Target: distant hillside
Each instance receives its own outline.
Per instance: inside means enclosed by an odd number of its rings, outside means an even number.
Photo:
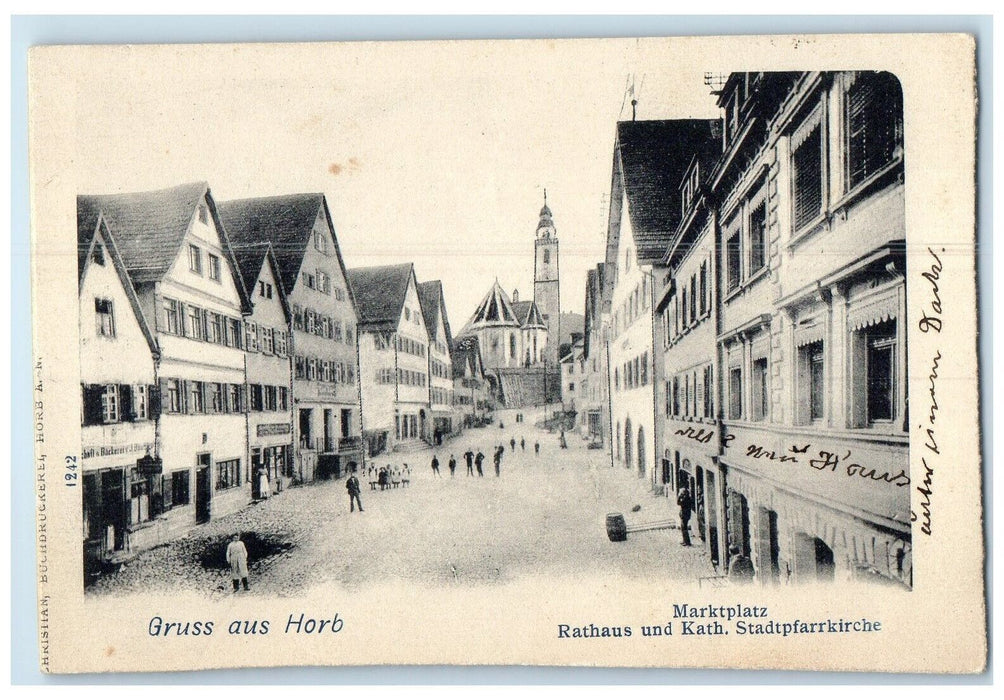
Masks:
[[[561,334],[560,343],[571,343],[571,335],[573,332],[582,334],[584,330],[584,315],[573,312],[561,312],[560,317],[560,322]]]

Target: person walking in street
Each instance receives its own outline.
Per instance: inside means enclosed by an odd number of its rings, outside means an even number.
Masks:
[[[350,512],[354,512],[356,504],[360,512],[363,512],[360,496],[361,491],[359,482],[354,470],[346,482],[346,487],[350,500]]]
[[[689,527],[689,522],[693,505],[693,500],[687,487],[683,486],[680,490],[677,499],[677,504],[680,510],[680,517],[682,537],[682,546],[691,546]]]
[[[534,446],[535,456],[539,457],[540,451],[540,446],[539,441],[535,441]]]
[[[510,441],[511,451],[515,450],[516,441],[514,437],[512,437]]]
[[[730,557],[728,564],[728,579],[730,582],[742,585],[753,583],[755,572],[751,559],[744,554],[738,545],[733,545],[729,547]]]
[[[457,463],[454,455],[451,453],[448,465],[451,477],[451,478],[455,476],[455,471]]]
[[[245,591],[249,590],[248,573],[248,553],[244,544],[241,540],[240,533],[236,533],[227,547],[226,552],[226,560],[231,570],[232,583],[234,592],[237,592],[242,584]]]
[[[438,457],[434,455],[431,463],[433,474],[438,477],[440,476],[439,466],[439,462]]]
[[[467,471],[467,476],[474,476],[473,465],[474,453],[468,448],[464,455],[466,461]]]
[[[521,437],[520,444],[522,452],[526,450],[525,449],[526,442],[524,437]]]
[[[479,477],[483,477],[483,468],[482,466],[485,455],[479,450],[475,458],[475,463],[477,471]]]
[[[496,477],[500,477],[500,469],[501,465],[502,455],[504,451],[504,448],[501,444],[496,451],[494,457],[494,465]]]

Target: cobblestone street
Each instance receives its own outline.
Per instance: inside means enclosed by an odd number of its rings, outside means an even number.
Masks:
[[[610,543],[605,532],[605,514],[623,512],[629,525],[676,517],[671,501],[649,493],[648,481],[619,466],[611,468],[607,452],[588,449],[578,435],[568,434],[568,450],[560,449],[558,435],[533,428],[530,422],[517,424],[502,412],[503,430],[496,425],[467,431],[436,449],[377,456],[376,465],[407,463],[413,469],[410,487],[372,491],[366,478],[361,478],[364,513],[350,513],[344,479],[289,489],[241,511],[196,528],[186,536],[140,555],[116,573],[104,577],[88,590],[97,594],[173,589],[229,595],[230,581],[223,557],[227,540],[234,532],[242,532],[250,551],[251,594],[294,595],[309,586],[332,583],[350,590],[396,579],[413,584],[438,587],[594,572],[653,579],[692,580],[715,573],[700,547],[682,548],[678,529],[631,534],[626,542]],[[485,453],[484,478],[467,477],[463,454],[470,447]],[[490,454],[504,440],[505,449],[500,478],[495,477]],[[433,452],[439,456],[441,477],[434,477],[430,464]],[[447,464],[451,453],[458,459],[456,475],[451,478]],[[540,440],[540,456],[534,456],[533,441]],[[517,439],[515,454],[510,450],[509,439]],[[519,444],[521,436],[528,440],[524,451]]]

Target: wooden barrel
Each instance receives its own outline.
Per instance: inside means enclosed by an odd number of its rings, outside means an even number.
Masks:
[[[623,515],[619,513],[611,513],[606,515],[606,529],[609,540],[613,542],[620,542],[627,540],[627,529],[625,519]]]

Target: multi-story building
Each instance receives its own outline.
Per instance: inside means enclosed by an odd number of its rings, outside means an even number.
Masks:
[[[359,386],[356,381],[359,352],[356,339],[357,311],[326,200],[323,194],[297,194],[220,202],[220,215],[237,248],[255,247],[267,242],[271,245],[278,267],[277,281],[286,294],[292,318],[292,329],[287,353],[293,354],[292,410],[294,451],[291,477],[298,482],[342,476],[362,459],[362,421]]]
[[[134,527],[152,522],[167,538],[196,523],[201,523],[245,506],[250,501],[245,405],[244,315],[251,312],[247,296],[209,188],[204,181],[151,192],[79,197],[83,207],[101,212],[127,270],[145,317],[150,323],[161,354],[158,372],[159,390],[150,402],[160,406],[159,437],[162,471],[147,470],[128,482]]]
[[[411,263],[404,264],[350,269],[347,275],[359,308],[360,383],[366,419],[365,428],[369,454],[377,454],[385,449],[409,448],[432,440],[433,424],[429,402],[429,337],[419,297],[417,280]]]
[[[662,261],[664,272],[657,277],[654,351],[656,371],[656,443],[659,462],[658,484],[669,497],[682,485],[688,486],[694,501],[694,527],[697,541],[703,542],[712,561],[718,564],[724,556],[724,516],[720,493],[722,483],[717,467],[719,445],[715,395],[716,323],[713,283],[716,269],[715,242],[715,209],[709,198],[706,183],[720,153],[720,139],[707,141],[694,152],[679,184],[681,213],[680,224],[672,236]]]
[[[905,242],[902,90],[894,75],[878,72],[738,73],[730,75],[718,96],[724,115],[724,154],[711,179],[720,222],[717,232],[717,322],[721,463],[726,482],[728,541],[751,556],[760,583],[782,583],[862,576],[910,584],[912,577],[907,417]]]
[[[606,368],[606,346],[602,332],[603,290],[603,277],[604,263],[599,263],[596,268],[588,270],[586,283],[583,346],[584,374],[585,390],[582,409],[585,419],[583,436],[589,438],[590,444],[609,447],[608,383]]]
[[[493,407],[490,385],[486,377],[477,339],[471,335],[454,340],[451,356],[453,363],[454,391],[454,401],[457,413],[464,427],[471,427],[481,424]]]
[[[78,258],[80,365],[82,392],[82,443],[79,470],[79,483],[82,491],[84,572],[85,581],[99,572],[104,563],[117,561],[160,541],[164,534],[156,524],[161,510],[159,500],[153,498],[152,484],[161,482],[162,468],[156,426],[158,417],[156,369],[160,351],[146,321],[125,266],[99,208],[87,198],[78,199]]]
[[[433,422],[433,442],[438,445],[443,439],[461,428],[460,420],[455,420],[454,399],[453,364],[451,354],[453,340],[446,310],[441,281],[435,280],[418,284],[417,289],[423,315],[428,332],[429,349],[428,354],[429,404]]]
[[[715,136],[716,121],[686,119],[618,123],[614,152],[605,266],[604,305],[610,304],[604,320],[609,340],[609,371],[612,375],[611,399],[613,460],[658,485],[660,478],[655,469],[655,445],[653,371],[653,306],[655,267],[660,264],[670,237],[681,219],[681,193],[678,186],[694,152]]]
[[[568,347],[568,351],[560,362],[562,382],[561,389],[562,404],[565,411],[574,411],[576,415],[576,428],[585,415],[582,410],[587,378],[584,370],[585,364],[583,353],[583,340],[580,334],[575,333]]]
[[[247,384],[248,436],[252,497],[262,497],[260,476],[263,471],[270,491],[281,489],[294,475],[292,392],[292,378],[290,356],[290,312],[279,274],[279,267],[270,243],[265,243],[234,248],[242,279],[246,282],[253,312],[245,321],[245,339]]]

